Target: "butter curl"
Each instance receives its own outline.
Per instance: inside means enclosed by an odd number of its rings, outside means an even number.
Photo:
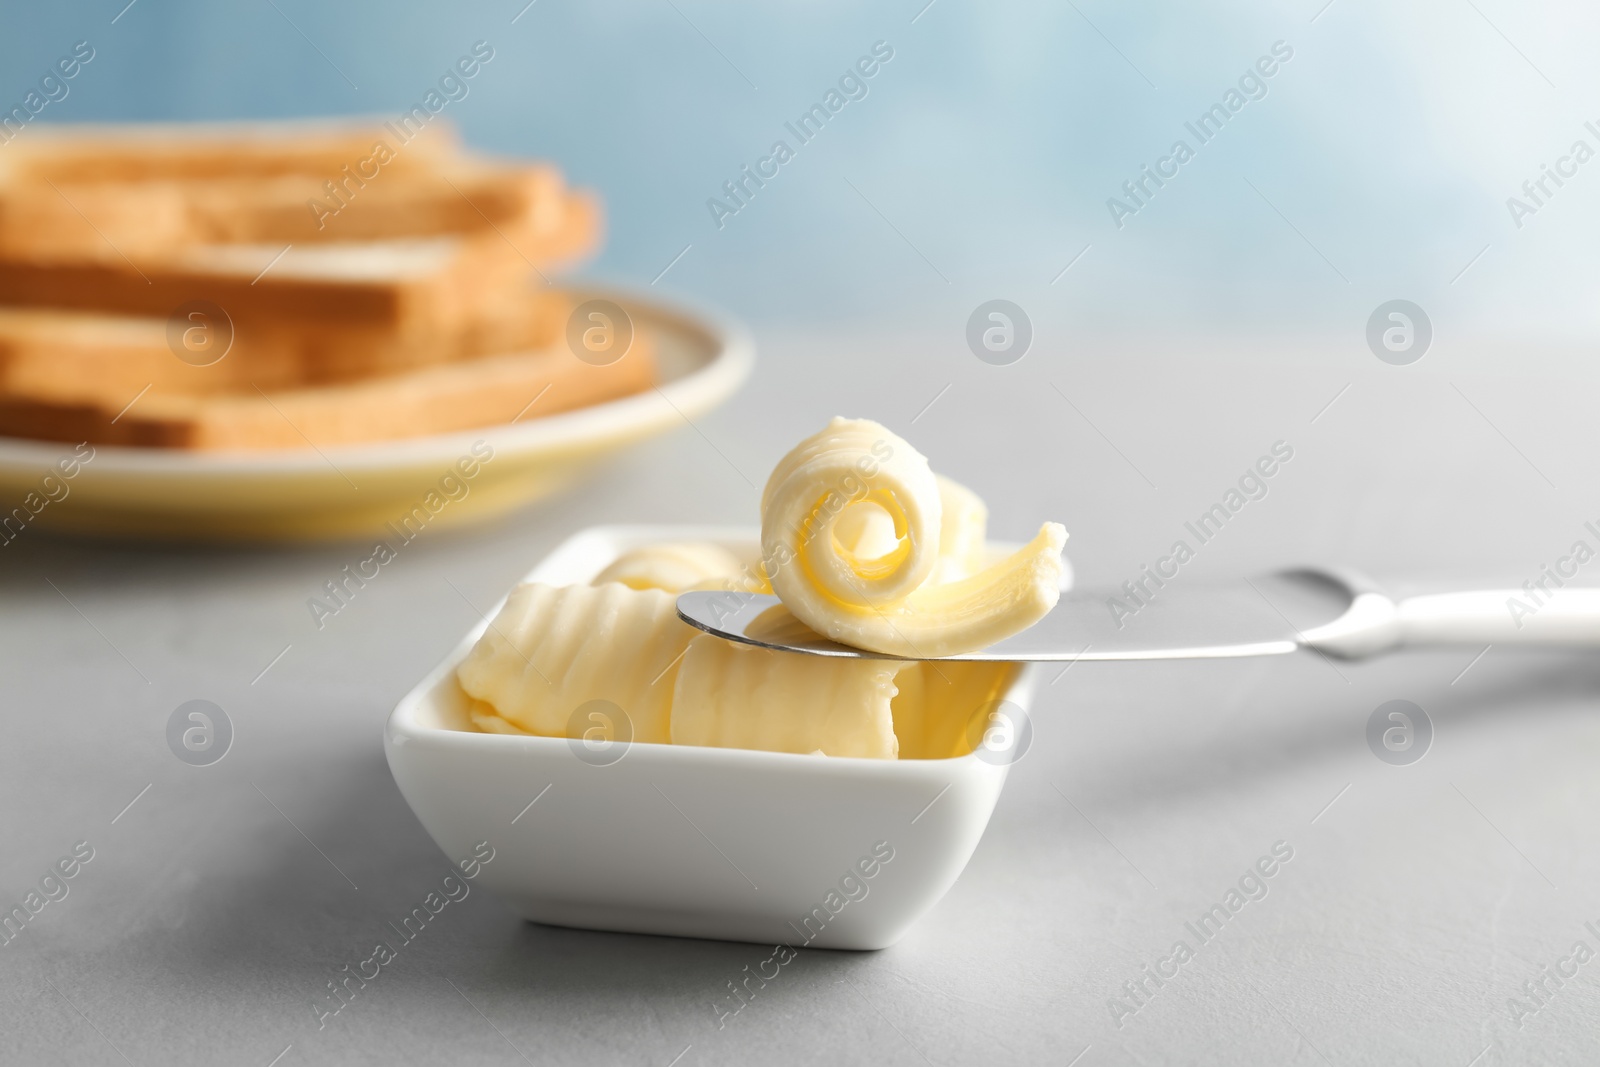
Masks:
[[[779,462],[762,493],[762,544],[766,569],[774,591],[799,620],[835,641],[871,651],[917,659],[934,658],[984,648],[1033,624],[1058,602],[1065,529],[1047,522],[1028,545],[992,566],[975,572],[975,547],[983,543],[984,508],[975,495],[952,482],[941,483],[922,454],[876,421],[835,418],[823,431],[803,441]],[[851,513],[868,504],[882,510],[877,537],[863,537],[864,523]]]

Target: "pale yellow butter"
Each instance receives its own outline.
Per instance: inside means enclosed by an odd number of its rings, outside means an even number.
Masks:
[[[986,542],[987,508],[974,492],[929,470],[927,460],[900,438],[871,421],[837,419],[780,461],[763,496],[762,564],[746,565],[721,546],[697,541],[651,545],[623,553],[589,585],[558,588],[532,583],[519,586],[456,672],[474,726],[485,732],[579,737],[590,723],[572,721],[577,709],[602,699],[624,713],[633,740],[863,758],[945,758],[971,751],[1015,665],[824,659],[741,646],[701,633],[676,618],[675,595],[694,588],[774,589],[799,619],[838,641],[916,660],[982,647],[1030,625],[1056,604],[1064,529],[1048,523],[1030,545],[990,565]]]
[[[573,712],[592,700],[608,700],[628,716],[634,741],[668,742],[672,689],[682,653],[698,631],[678,620],[673,594],[658,590],[634,590],[617,583],[559,588],[526,582],[515,589],[456,672],[462,691],[520,732],[566,737]]]
[[[766,571],[775,593],[800,621],[835,641],[863,649],[912,658],[934,658],[983,648],[1032,625],[1057,603],[1066,531],[1058,524],[1046,522],[1032,542],[1004,560],[980,571],[982,503],[953,482],[943,490],[924,456],[878,422],[835,418],[825,430],[802,442],[779,462],[762,493],[762,545]],[[866,504],[882,510],[893,527],[893,547],[870,557],[838,537],[840,522],[859,543],[858,520],[843,518]],[[951,499],[951,555],[943,553],[946,496]]]
[[[820,750],[826,755],[894,759],[898,752],[891,703],[896,694],[895,678],[907,665],[896,661],[865,659],[825,660],[739,645],[706,634],[691,641],[676,679],[671,727],[672,743],[802,753]]]
[[[593,584],[617,582],[634,589],[657,589],[676,594],[698,588],[725,588],[727,583],[740,577],[743,569],[738,558],[721,546],[707,542],[677,542],[642,547],[625,552],[596,577]]]

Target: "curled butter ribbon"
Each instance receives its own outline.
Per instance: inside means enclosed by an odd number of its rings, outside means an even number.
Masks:
[[[982,567],[983,505],[971,492],[932,473],[926,458],[876,421],[835,418],[823,431],[803,441],[780,461],[763,490],[761,548],[773,590],[798,619],[834,641],[883,654],[927,659],[984,648],[1035,623],[1057,603],[1066,530],[1058,523],[1045,523],[1031,543],[990,567]],[[860,519],[862,504],[876,505],[887,518],[874,537],[864,535],[873,524]]]

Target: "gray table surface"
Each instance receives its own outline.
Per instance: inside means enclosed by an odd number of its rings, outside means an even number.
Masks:
[[[9,744],[0,749],[0,897],[19,900],[79,840],[95,856],[0,955],[0,1061],[49,1064],[670,1063],[1434,1064],[1593,1063],[1600,1032],[1600,962],[1566,963],[1577,941],[1600,953],[1600,784],[1600,662],[1588,653],[1438,650],[1341,665],[1307,655],[1256,661],[1078,666],[1042,679],[1033,747],[1018,764],[965,875],[900,945],[875,954],[807,952],[720,1030],[714,1010],[730,979],[771,951],[758,946],[553,929],[522,922],[484,892],[449,910],[350,1008],[319,1032],[312,1010],[329,978],[434,884],[441,857],[398,793],[381,754],[381,727],[393,704],[475,621],[460,594],[487,604],[557,542],[599,522],[753,522],[764,474],[787,447],[837,413],[882,419],[990,501],[994,536],[1022,537],[1047,518],[1065,522],[1081,584],[1117,584],[1157,557],[1276,440],[1295,455],[1183,572],[1183,581],[1317,559],[1423,584],[1521,582],[1564,553],[1596,517],[1592,371],[1548,348],[1537,365],[1507,363],[1506,348],[1439,341],[1424,363],[1400,369],[1374,360],[1359,336],[1229,343],[1074,339],[1046,321],[1028,358],[1006,369],[978,364],[960,339],[964,308],[925,334],[757,331],[763,362],[738,402],[608,465],[583,487],[485,528],[426,536],[319,632],[305,602],[360,547],[210,548],[87,544],[27,532],[0,555],[0,643]],[[217,702],[237,730],[229,756],[204,769],[174,759],[163,734],[172,709],[191,698]],[[1389,699],[1413,700],[1433,723],[1431,750],[1411,766],[1381,762],[1366,743],[1368,717]],[[1280,840],[1294,855],[1208,944],[1185,929]],[[1196,951],[1135,1013],[1111,1005],[1180,939]],[[1534,999],[1523,987],[1560,967],[1579,971]]]

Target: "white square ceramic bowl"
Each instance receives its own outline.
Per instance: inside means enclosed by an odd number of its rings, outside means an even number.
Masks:
[[[479,882],[529,920],[571,927],[844,949],[878,949],[892,944],[948,891],[969,860],[997,802],[1008,768],[970,755],[952,759],[891,761],[637,743],[607,766],[584,761],[568,739],[470,733],[452,672],[488,625],[484,621],[394,709],[386,727],[385,749],[392,772],[408,804],[448,858],[466,858],[482,840],[496,849]],[[571,537],[526,577],[555,585],[586,583],[624,550],[660,541],[711,540],[753,559],[758,539],[753,530],[664,526],[595,527]],[[1032,672],[1024,669],[1002,698],[1026,710],[1031,697]],[[873,876],[865,879],[856,868],[865,857]],[[893,859],[874,864],[874,848]]]

